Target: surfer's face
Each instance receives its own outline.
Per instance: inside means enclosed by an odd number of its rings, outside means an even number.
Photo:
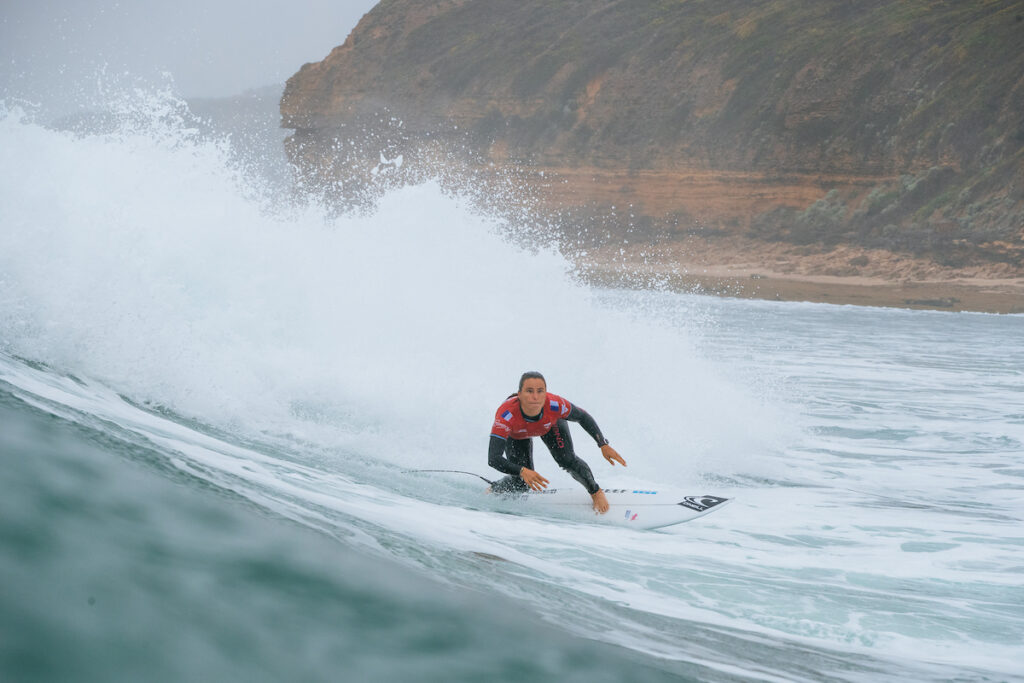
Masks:
[[[533,417],[539,414],[542,410],[546,400],[546,385],[544,380],[531,378],[524,381],[522,386],[518,393],[521,408],[524,414],[529,417]]]

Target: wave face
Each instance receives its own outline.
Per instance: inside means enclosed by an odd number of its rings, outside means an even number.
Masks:
[[[135,399],[250,433],[285,433],[352,450],[370,459],[406,465],[442,458],[461,467],[479,464],[493,410],[525,369],[547,370],[552,388],[602,417],[612,435],[657,424],[638,444],[649,454],[671,459],[680,451],[738,450],[744,437],[720,441],[736,410],[757,421],[762,410],[742,390],[718,378],[706,360],[697,359],[685,323],[644,319],[629,307],[609,308],[572,278],[572,265],[555,252],[515,247],[496,220],[476,214],[466,200],[445,194],[436,183],[402,188],[383,197],[373,214],[332,218],[321,208],[273,205],[233,163],[223,143],[201,141],[169,120],[162,108],[139,130],[83,138],[27,125],[8,114],[3,123],[4,147],[3,320],[8,351],[98,379]]]
[[[46,617],[45,586],[82,558],[91,569],[65,589],[122,608],[122,623],[191,630],[214,643],[236,640],[257,671],[271,641],[279,666],[302,667],[271,628],[251,625],[314,603],[320,607],[290,622],[308,641],[322,644],[308,678],[332,680],[340,663],[379,676],[401,671],[370,666],[369,657],[455,656],[469,681],[507,653],[509,639],[554,653],[533,670],[568,679],[571,671],[604,672],[620,681],[631,670],[709,680],[937,680],[958,676],[1007,679],[1021,638],[1020,498],[1022,318],[732,301],[666,292],[594,290],[579,283],[571,260],[476,208],[474,201],[435,182],[389,190],[369,210],[342,215],[262,183],[224,141],[198,133],[173,97],[140,95],[105,133],[51,130],[8,108],[0,118],[0,390],[12,476],[4,488],[20,490],[7,526],[9,538],[44,528],[53,551],[5,558],[3,570],[22,589],[3,611],[31,621],[35,630],[5,652],[9,662],[34,662],[49,642],[71,638],[83,651],[118,634],[80,611],[71,630]],[[407,469],[458,469],[486,474],[487,436],[494,410],[528,368],[544,371],[551,389],[591,411],[630,467],[610,469],[580,430],[575,443],[603,485],[670,487],[737,498],[728,509],[661,534],[513,515],[466,476],[408,475]],[[386,644],[363,652],[331,649],[341,612],[355,604],[398,615],[402,627],[376,624]],[[211,645],[188,674],[217,673],[232,664],[228,646]],[[428,611],[457,624],[450,639],[422,640]],[[186,599],[192,613],[168,616],[161,609],[161,590]],[[539,451],[538,468],[558,486],[577,485]],[[95,597],[102,576],[129,588],[129,598]],[[195,651],[193,640],[174,639],[159,656],[165,662]],[[346,642],[361,642],[367,621],[340,621]],[[224,589],[240,568],[256,600]],[[574,634],[620,646],[603,653]],[[388,576],[354,585],[340,574]],[[159,552],[139,554],[149,537],[162,539]],[[105,532],[128,516],[131,535]],[[83,519],[57,512],[72,498]],[[444,600],[422,601],[439,583]],[[141,639],[125,656],[145,657]],[[250,542],[228,543],[239,527]],[[167,680],[183,674],[167,663]]]

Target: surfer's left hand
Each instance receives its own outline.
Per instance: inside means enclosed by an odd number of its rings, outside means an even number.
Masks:
[[[601,447],[601,452],[604,457],[613,467],[616,461],[625,467],[627,462],[619,455],[615,449],[608,444]]]

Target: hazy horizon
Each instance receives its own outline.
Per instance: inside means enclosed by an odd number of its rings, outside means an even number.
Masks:
[[[186,0],[170,5],[129,0],[57,0],[39,4],[16,0],[1,0],[0,25],[0,100],[25,100],[52,110],[79,108],[100,89],[123,83],[173,83],[174,90],[184,98],[229,96],[266,86],[282,84],[305,63],[322,60],[336,45],[341,45],[363,15],[375,5],[377,0],[348,0],[339,4],[323,0],[298,0],[284,10],[280,4],[266,0],[247,2]]]

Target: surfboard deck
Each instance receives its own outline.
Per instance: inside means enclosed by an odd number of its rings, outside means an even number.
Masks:
[[[513,494],[503,494],[502,497],[523,506],[523,510],[543,514],[547,512],[557,517],[580,521],[606,523],[640,529],[657,529],[687,522],[724,507],[731,499],[710,495],[686,495],[672,491],[653,489],[603,489],[611,507],[605,515],[599,515],[593,510],[591,497],[582,488],[556,488]]]

